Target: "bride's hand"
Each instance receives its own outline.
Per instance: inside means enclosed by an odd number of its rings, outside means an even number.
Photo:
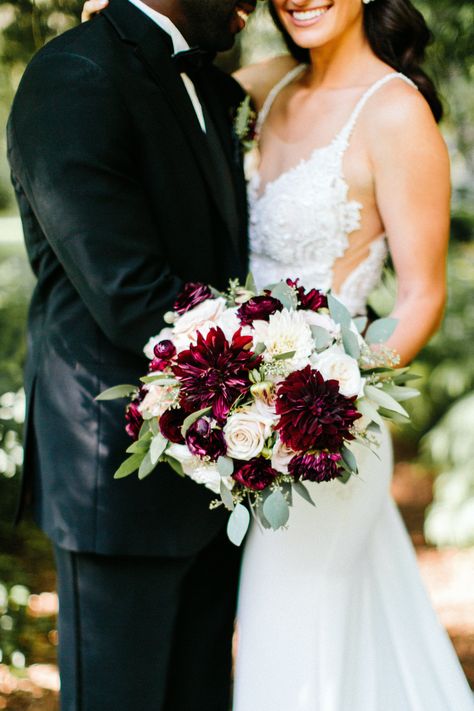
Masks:
[[[82,22],[85,22],[89,20],[96,14],[107,7],[109,3],[109,0],[87,0],[84,5],[81,17]]]

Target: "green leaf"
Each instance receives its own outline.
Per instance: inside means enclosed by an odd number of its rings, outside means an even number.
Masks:
[[[335,322],[341,325],[341,327],[349,328],[351,323],[351,316],[349,312],[345,306],[331,294],[329,292],[328,297],[328,305],[331,317]]]
[[[399,385],[409,382],[421,379],[422,376],[414,373],[403,372],[399,373],[397,371],[393,378],[394,382]]]
[[[318,351],[325,349],[333,342],[333,338],[329,332],[325,329],[319,326],[313,325],[309,328],[311,328],[312,335],[315,342],[315,346]]]
[[[254,348],[253,351],[255,355],[260,355],[266,350],[266,346],[262,343],[257,343]]]
[[[365,336],[365,339],[368,344],[384,343],[388,340],[395,330],[398,324],[398,319],[388,317],[374,321],[369,327]]]
[[[252,273],[250,272],[249,272],[246,279],[245,286],[245,290],[249,291],[255,294],[257,293],[257,289],[256,285],[255,280]]]
[[[383,421],[380,415],[376,406],[365,397],[358,400],[356,404],[358,409],[362,414],[367,416],[374,422],[382,427]]]
[[[112,400],[129,397],[137,391],[137,386],[126,384],[122,385],[118,385],[104,391],[98,395],[95,399],[97,401],[105,401]]]
[[[380,415],[394,423],[401,424],[407,424],[410,419],[408,415],[403,415],[390,409],[380,407]]]
[[[148,451],[140,465],[138,473],[138,477],[141,481],[148,476],[152,472],[156,465],[152,460],[150,451]]]
[[[151,420],[145,420],[142,425],[139,432],[139,438],[140,440],[144,437],[149,433],[151,428],[150,425]]]
[[[297,351],[289,351],[291,352],[281,353],[273,356],[273,360],[279,361],[293,358],[296,352]]]
[[[381,427],[377,422],[373,421],[368,425],[367,429],[368,431],[373,432],[376,434],[380,434],[381,432]]]
[[[181,463],[177,460],[170,456],[165,454],[163,458],[163,461],[167,463],[178,475],[184,478],[185,476]]]
[[[235,507],[229,519],[227,526],[227,534],[231,542],[236,546],[240,546],[246,534],[250,524],[250,513],[246,507],[239,503]]]
[[[298,304],[297,300],[297,296],[293,288],[284,282],[280,282],[274,286],[271,291],[271,296],[279,300],[283,305],[285,309],[292,310],[296,310]]]
[[[120,479],[124,478],[128,476],[137,470],[140,466],[146,454],[140,453],[135,453],[123,462],[119,468],[114,475],[114,479]]]
[[[277,530],[286,524],[289,518],[290,513],[288,504],[280,490],[276,488],[270,495],[263,504],[263,513],[273,529],[273,530]]]
[[[155,466],[164,452],[168,444],[168,440],[160,433],[155,435],[151,441],[150,448],[150,456],[152,464]]]
[[[220,493],[221,499],[226,509],[230,511],[233,511],[235,507],[234,504],[232,494],[228,487],[226,485],[222,479],[220,485]]]
[[[212,407],[207,407],[193,413],[186,417],[184,421],[181,429],[181,433],[184,438],[187,431],[192,424],[202,417],[208,414],[212,411]]]
[[[165,377],[153,375],[148,376],[140,377],[140,381],[147,384],[152,383],[162,386],[178,385],[178,381],[174,378],[167,376]]]
[[[342,335],[343,343],[346,354],[357,360],[359,359],[360,355],[360,348],[359,344],[358,339],[355,333],[346,327],[342,327]]]
[[[232,476],[234,469],[234,463],[232,459],[228,457],[224,456],[220,456],[217,460],[217,468],[219,472],[220,476],[226,478]]]
[[[344,462],[347,466],[353,473],[357,474],[358,470],[358,467],[356,458],[350,449],[349,450],[344,444],[341,450],[341,454]]]
[[[154,417],[149,420],[149,423],[150,433],[155,436],[159,434],[160,432],[159,425],[159,421],[157,417]]]
[[[140,453],[145,454],[149,449],[152,436],[151,433],[147,433],[145,436],[135,442],[127,448],[126,452],[131,454]]]
[[[343,465],[344,471],[336,480],[342,484],[347,484],[347,483],[350,479],[352,477],[353,473],[348,467]]]
[[[368,322],[368,318],[365,316],[361,316],[353,318],[353,322],[355,325],[359,333],[362,334],[365,330],[367,326]]]
[[[391,410],[408,418],[409,416],[405,409],[389,394],[380,388],[370,385],[366,385],[364,390],[367,397],[374,402],[387,410]]]
[[[293,484],[293,489],[306,501],[313,506],[316,506],[306,486],[300,481],[295,481]]]
[[[414,388],[392,384],[384,385],[384,391],[391,395],[393,398],[399,402],[403,402],[414,398],[420,396],[420,391]]]

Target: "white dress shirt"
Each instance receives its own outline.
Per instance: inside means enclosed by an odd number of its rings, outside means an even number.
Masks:
[[[179,30],[169,18],[153,9],[140,0],[128,0],[150,18],[164,31],[170,36],[172,40],[174,53],[185,51],[191,48]],[[192,81],[187,74],[182,73],[181,76],[188,94],[190,98],[201,127],[204,132],[206,131],[206,125],[203,110],[194,85]]]

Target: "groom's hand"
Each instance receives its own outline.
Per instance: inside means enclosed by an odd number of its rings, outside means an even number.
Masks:
[[[109,2],[108,0],[87,0],[84,4],[81,16],[81,21],[85,22],[91,19],[94,15],[99,13],[108,6]]]

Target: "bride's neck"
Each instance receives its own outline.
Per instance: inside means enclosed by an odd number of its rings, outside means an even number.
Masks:
[[[368,76],[373,70],[374,64],[378,63],[363,32],[362,28],[356,28],[344,36],[322,46],[310,50],[310,63],[309,82],[314,87],[326,89],[342,88],[366,83]]]

